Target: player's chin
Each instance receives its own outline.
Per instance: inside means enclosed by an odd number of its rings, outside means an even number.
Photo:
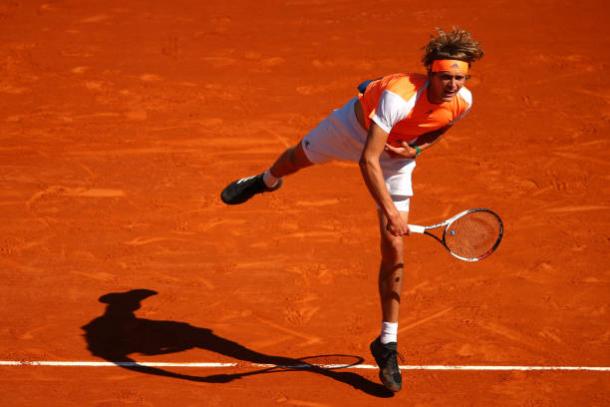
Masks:
[[[452,100],[457,94],[457,92],[452,92],[450,93],[445,93],[442,95],[442,99],[444,102],[448,102]]]

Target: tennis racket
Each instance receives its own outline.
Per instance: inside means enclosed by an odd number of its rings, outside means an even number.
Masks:
[[[441,243],[449,252],[453,256],[463,261],[474,262],[481,260],[489,256],[498,248],[503,236],[503,223],[500,217],[490,209],[482,208],[474,208],[462,212],[440,223],[428,226],[414,225],[408,225],[411,233],[425,234],[432,237]],[[429,231],[442,228],[442,233],[441,237]]]

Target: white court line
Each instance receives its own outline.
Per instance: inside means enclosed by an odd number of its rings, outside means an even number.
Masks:
[[[168,362],[105,362],[83,361],[0,361],[0,366],[38,366],[71,367],[104,367],[123,366],[127,367],[134,366],[159,367],[196,368],[246,367],[274,367],[277,365],[269,364],[218,363],[204,362],[176,363]],[[596,366],[507,366],[479,365],[400,365],[400,369],[409,370],[457,371],[589,371],[610,372],[610,367]],[[321,364],[315,364],[316,367],[328,369],[378,369],[376,365],[362,364],[345,367],[345,365]],[[287,366],[287,368],[299,368],[304,369],[311,368],[312,365],[303,364],[305,365]]]

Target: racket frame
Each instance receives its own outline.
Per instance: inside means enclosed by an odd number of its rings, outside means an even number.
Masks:
[[[498,214],[487,208],[472,208],[461,212],[442,222],[432,225],[426,226],[411,224],[408,225],[410,233],[423,234],[429,235],[439,241],[451,255],[458,259],[468,262],[477,262],[491,255],[498,247],[503,237],[504,227],[502,220]],[[493,246],[485,253],[478,257],[474,258],[461,256],[451,251],[446,243],[446,236],[448,231],[453,223],[464,216],[476,212],[485,212],[494,216],[498,222],[499,226],[499,231],[497,239]],[[431,230],[443,227],[442,238],[428,232]]]

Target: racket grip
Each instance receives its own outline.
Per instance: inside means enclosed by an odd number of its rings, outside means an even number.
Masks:
[[[408,226],[411,233],[415,233],[422,234],[425,232],[426,228],[423,226],[417,225],[413,225],[409,224]]]

